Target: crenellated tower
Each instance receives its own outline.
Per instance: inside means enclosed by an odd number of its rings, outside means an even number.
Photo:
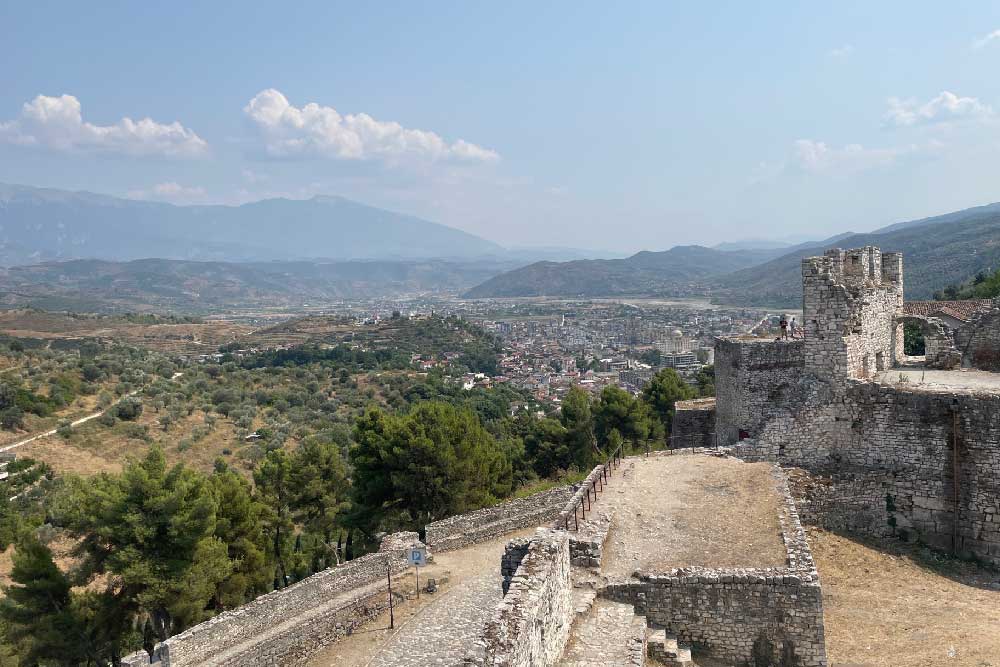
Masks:
[[[903,305],[902,253],[883,253],[878,247],[868,246],[850,250],[832,249],[821,256],[802,259],[803,293],[803,311],[805,335],[804,364],[806,370],[830,378],[872,378],[875,373],[892,367],[895,361],[896,317],[901,314]]]

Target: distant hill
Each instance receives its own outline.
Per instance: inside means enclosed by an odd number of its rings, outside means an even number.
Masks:
[[[102,260],[74,260],[0,269],[0,307],[27,307],[84,312],[142,311],[149,310],[200,313],[235,307],[260,306],[293,306],[333,300],[419,294],[423,292],[460,291],[517,265],[509,261],[455,261],[429,260],[310,262],[303,261],[235,263],[156,259],[145,259],[126,262],[113,262]]]
[[[317,197],[307,200],[272,199],[236,206],[179,206],[163,203],[130,200],[89,193],[0,184],[0,267],[47,261],[84,258],[128,261],[148,257],[191,260],[244,261],[311,259],[388,259],[465,258],[484,256],[508,257],[507,251],[497,244],[459,230],[410,216],[383,210],[338,197]]]
[[[930,299],[934,291],[950,284],[958,284],[979,272],[1000,267],[1000,205],[995,204],[931,218],[895,224],[872,233],[840,236],[808,249],[800,249],[767,262],[713,278],[708,285],[715,299],[731,303],[755,303],[792,306],[801,303],[801,259],[833,247],[850,248],[874,244],[885,251],[901,251],[904,255],[904,293],[908,300]]]
[[[966,280],[980,272],[1000,268],[1000,202],[924,219],[896,223],[870,233],[843,233],[820,242],[810,242],[784,248],[722,250],[734,246],[725,244],[712,248],[681,246],[659,253],[644,252],[625,259],[535,263],[494,277],[465,293],[472,298],[534,296],[574,296],[593,297],[623,295],[709,296],[718,302],[792,307],[801,303],[801,259],[834,247],[849,248],[875,244],[884,250],[904,252],[904,289],[907,299],[930,299],[934,291]]]
[[[766,261],[786,251],[788,249],[725,251],[699,246],[677,246],[666,251],[658,252],[643,251],[624,259],[598,260],[581,260],[566,262],[538,262],[494,277],[466,292],[463,296],[472,298],[547,296],[576,296],[585,297],[650,294],[663,295],[680,295],[690,293],[692,287],[713,276]]]

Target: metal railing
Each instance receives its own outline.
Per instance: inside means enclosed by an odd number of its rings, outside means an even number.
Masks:
[[[570,501],[570,507],[566,511],[565,516],[561,517],[564,530],[578,531],[580,519],[585,520],[587,512],[592,510],[592,504],[598,499],[598,495],[606,488],[613,474],[614,469],[620,468],[623,457],[624,442],[611,453],[604,463],[596,467],[582,483],[581,487]],[[572,512],[572,529],[570,525],[570,508]]]

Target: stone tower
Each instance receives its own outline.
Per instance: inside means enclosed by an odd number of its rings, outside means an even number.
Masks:
[[[876,373],[891,367],[895,360],[895,318],[901,314],[903,305],[902,253],[882,253],[878,247],[868,246],[845,251],[840,249],[829,250],[822,256],[802,259],[803,293],[803,311],[805,335],[804,364],[806,370],[832,379],[847,378],[871,378]]]

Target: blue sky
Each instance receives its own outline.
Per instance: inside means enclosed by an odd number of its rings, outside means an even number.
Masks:
[[[335,194],[439,221],[509,245],[556,245],[629,251],[756,237],[820,237],[1000,200],[1000,3],[768,3],[446,2],[434,3],[272,3],[254,10],[241,3],[58,3],[9,1],[0,7],[0,181],[185,203],[242,202],[266,197]]]

